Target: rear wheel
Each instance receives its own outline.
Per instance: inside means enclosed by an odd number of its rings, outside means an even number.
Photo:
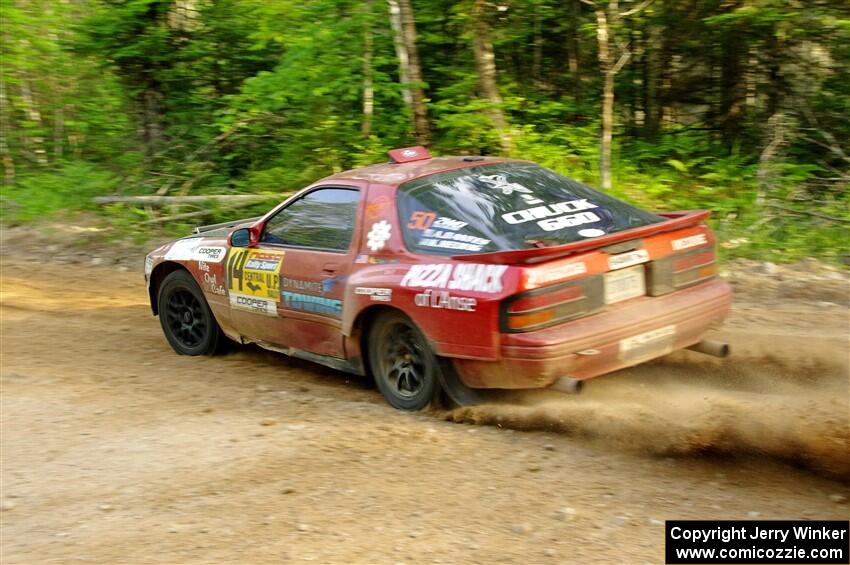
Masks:
[[[421,410],[430,404],[435,398],[439,390],[439,366],[436,356],[422,333],[408,317],[399,312],[388,312],[379,315],[371,326],[369,333],[369,364],[377,386],[389,404],[398,409],[409,411]]]
[[[462,380],[450,359],[440,358],[440,383],[447,398],[444,404],[447,407],[451,407],[452,403],[457,406],[472,406],[484,403],[493,399],[497,391],[485,389],[474,389],[467,386]]]
[[[187,271],[177,270],[167,276],[160,287],[158,295],[158,308],[161,326],[168,342],[178,354],[195,356],[214,354],[225,339],[200,289],[193,278]]]

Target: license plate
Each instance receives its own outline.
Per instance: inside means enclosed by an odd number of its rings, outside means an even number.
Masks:
[[[670,325],[639,334],[620,340],[619,348],[621,360],[632,361],[646,358],[647,359],[663,355],[672,351],[673,338],[674,338],[676,331],[675,325]]]
[[[604,281],[605,303],[610,304],[636,297],[645,295],[645,277],[643,264],[630,268],[609,272],[604,275]]]

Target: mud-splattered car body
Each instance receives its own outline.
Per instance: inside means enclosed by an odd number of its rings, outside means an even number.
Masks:
[[[584,380],[700,343],[704,333],[725,318],[732,298],[728,285],[716,276],[714,235],[703,222],[708,212],[690,211],[654,215],[629,207],[624,222],[612,210],[622,203],[525,161],[475,157],[431,158],[422,147],[391,151],[392,161],[336,174],[310,185],[260,218],[200,232],[156,249],[146,259],[146,278],[155,315],[159,285],[170,272],[183,269],[194,278],[224,334],[236,342],[250,343],[365,375],[369,325],[379,312],[393,309],[410,319],[426,338],[431,349],[470,388],[530,388],[550,386],[562,377]],[[551,201],[551,182],[571,194]],[[312,211],[304,218],[298,218],[296,206]],[[345,207],[344,219],[328,219]],[[527,230],[513,243],[517,226]],[[553,240],[538,238],[537,233],[553,234]],[[442,214],[448,206],[456,217]]]

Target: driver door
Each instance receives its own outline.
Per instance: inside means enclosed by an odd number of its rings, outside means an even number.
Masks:
[[[244,304],[231,304],[235,325],[246,338],[282,347],[291,347],[321,355],[344,358],[341,317],[345,283],[356,252],[353,245],[362,194],[358,188],[322,186],[310,191],[278,211],[268,219],[256,247],[240,251],[246,256],[227,271],[240,275],[230,283],[240,283]]]

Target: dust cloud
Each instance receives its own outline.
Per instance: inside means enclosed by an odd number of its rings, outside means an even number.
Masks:
[[[447,421],[562,433],[603,443],[608,447],[659,456],[731,456],[772,458],[799,465],[834,478],[850,480],[850,415],[847,365],[838,348],[807,359],[790,360],[771,354],[719,361],[683,351],[663,359],[588,381],[582,393],[571,395],[549,390],[504,392],[487,404],[460,408],[441,414]]]

